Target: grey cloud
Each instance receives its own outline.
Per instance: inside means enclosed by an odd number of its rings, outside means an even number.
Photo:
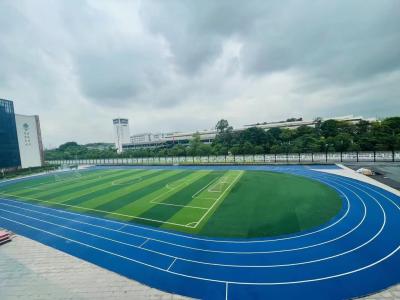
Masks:
[[[0,97],[12,98],[21,112],[42,114],[44,138],[52,143],[63,142],[65,138],[72,138],[79,131],[78,141],[112,140],[111,134],[105,137],[102,132],[112,132],[107,121],[122,111],[128,116],[141,121],[137,126],[145,131],[181,130],[211,127],[219,117],[231,118],[238,124],[288,117],[291,109],[304,117],[310,117],[353,113],[383,116],[400,113],[398,104],[400,73],[400,2],[396,0],[375,1],[309,1],[305,0],[271,1],[152,1],[92,1],[0,0]],[[76,115],[83,119],[90,119],[92,131],[85,127],[79,130],[72,125],[64,127]],[[146,115],[153,115],[157,122],[153,122]]]

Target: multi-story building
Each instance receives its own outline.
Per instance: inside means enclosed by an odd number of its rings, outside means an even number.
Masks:
[[[129,123],[128,119],[122,118],[116,118],[118,119],[113,119],[114,131],[114,139],[115,145],[117,149],[117,152],[120,153],[123,151],[123,144],[128,144],[130,141]]]
[[[194,134],[198,134],[202,143],[211,143],[215,138],[218,132],[214,129],[209,130],[205,130],[182,133],[181,132],[165,133],[159,133],[155,134],[149,133],[138,134],[131,136],[130,143],[123,143],[122,148],[125,149],[150,148],[167,147],[177,144],[188,145]],[[292,118],[285,121],[271,122],[256,123],[233,129],[233,131],[242,131],[251,127],[257,127],[266,130],[273,128],[279,128],[294,129],[303,126],[307,126],[314,127],[320,120],[304,120],[301,118]],[[358,116],[349,115],[340,117],[326,118],[322,119],[322,121],[330,119],[340,121],[344,121],[352,123],[358,123],[365,118]],[[372,121],[376,119],[366,119]]]
[[[0,169],[18,168],[19,167],[25,168],[42,166],[44,161],[40,124],[38,116],[30,116],[15,114],[12,101],[0,99]]]
[[[13,102],[8,100],[0,99],[0,169],[4,169],[15,168],[20,167],[21,163],[18,142],[17,132],[15,118]]]

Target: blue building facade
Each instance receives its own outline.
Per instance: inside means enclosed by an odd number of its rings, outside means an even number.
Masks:
[[[0,169],[16,168],[21,165],[19,149],[17,133],[15,117],[13,102],[8,100],[0,99]]]

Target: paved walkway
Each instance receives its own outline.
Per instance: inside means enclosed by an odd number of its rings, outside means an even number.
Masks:
[[[168,294],[141,284],[82,260],[21,236],[16,236],[13,241],[0,247],[0,299],[4,300],[25,299],[47,299],[51,300],[66,299],[134,299],[168,300],[189,299],[176,295]],[[363,298],[363,300],[400,299],[400,284],[383,292]]]
[[[16,236],[12,242],[0,246],[0,299],[4,300],[23,299],[47,299],[51,300],[66,299],[134,299],[168,300],[187,299],[183,297],[162,292],[141,284],[82,260],[21,236]]]

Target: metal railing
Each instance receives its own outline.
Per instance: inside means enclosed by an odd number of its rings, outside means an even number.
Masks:
[[[75,164],[82,165],[168,165],[181,164],[185,165],[196,164],[287,164],[307,164],[351,162],[400,162],[400,151],[375,151],[373,152],[336,152],[314,153],[257,154],[251,155],[221,155],[217,156],[213,155],[205,156],[148,157],[134,158],[133,157],[127,158],[89,159],[51,160],[46,162],[50,164],[69,165]]]

